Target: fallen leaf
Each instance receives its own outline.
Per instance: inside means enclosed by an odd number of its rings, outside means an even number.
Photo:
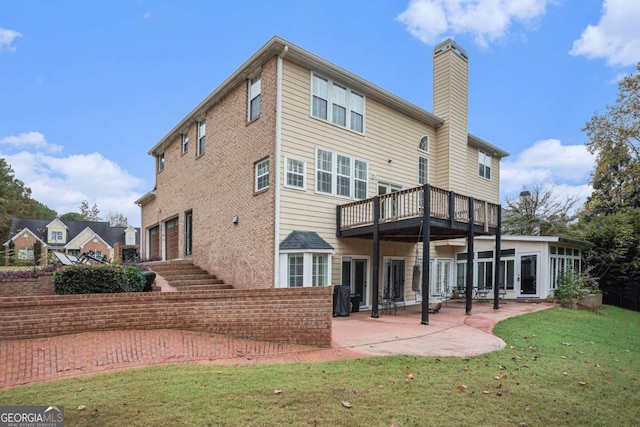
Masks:
[[[482,394],[483,393],[484,394],[488,394],[491,392],[488,390],[483,390]]]
[[[598,363],[596,363],[595,367],[599,368],[602,366]]]
[[[414,375],[410,373],[410,374],[407,375],[407,379],[410,380],[414,379]]]
[[[525,364],[523,365],[525,368],[529,368],[531,366],[529,364]]]
[[[582,381],[580,381],[579,384],[583,386],[586,385],[586,382]]]
[[[564,359],[568,359],[567,358],[566,356],[560,356],[560,358]]]
[[[574,360],[576,359],[576,356],[572,356],[574,355],[570,356],[569,355],[569,359]]]
[[[510,346],[510,349],[515,349],[515,347],[514,346]]]
[[[500,365],[499,368],[501,370],[505,370],[508,368],[504,365]]]
[[[352,406],[352,404],[350,402],[346,401],[342,401],[342,403],[343,407],[347,408],[351,408]]]
[[[281,394],[282,392],[283,391],[279,389],[275,389],[277,390],[274,390],[274,394]]]
[[[467,386],[463,384],[463,385],[458,386],[457,389],[458,391],[463,392],[468,388]]]
[[[500,380],[500,376],[494,376],[495,381],[496,380]]]
[[[563,372],[563,375],[566,376],[569,374],[567,372]]]
[[[530,411],[531,409],[532,408],[528,405],[526,405],[525,408],[526,411]]]
[[[85,405],[81,405],[77,407],[78,412],[79,411],[82,411],[86,409],[86,406]]]
[[[85,389],[82,387],[78,389],[77,392],[81,392]]]
[[[500,377],[500,379],[507,379],[508,377],[508,375],[506,374],[501,374]]]
[[[571,346],[571,343],[567,343],[563,342],[562,344],[566,346]]]

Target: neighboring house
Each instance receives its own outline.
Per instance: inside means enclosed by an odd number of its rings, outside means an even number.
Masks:
[[[412,291],[412,272],[425,247],[428,261],[430,240],[499,233],[499,189],[500,159],[509,154],[467,132],[468,62],[466,51],[449,39],[434,49],[434,113],[424,110],[335,65],[279,37],[273,37],[148,151],[156,160],[156,187],[135,202],[142,208],[142,256],[167,260],[187,258],[238,288],[350,285],[362,298],[361,305],[377,314],[378,301],[389,293],[402,302],[420,301],[420,290]]]
[[[10,238],[3,246],[8,247],[13,241],[16,261],[23,261],[34,260],[33,243],[38,239],[42,244],[41,264],[46,264],[49,252],[56,251],[72,255],[92,252],[95,256],[113,260],[132,259],[138,256],[140,240],[140,229],[131,226],[125,227],[113,227],[107,222],[62,220],[58,218],[52,219],[36,219],[14,218],[10,231]],[[9,251],[5,249],[5,265],[9,264]]]
[[[499,287],[500,294],[509,299],[542,299],[551,298],[558,285],[558,280],[562,273],[570,269],[578,272],[582,271],[582,251],[593,244],[585,241],[554,236],[525,236],[501,235]],[[437,296],[447,289],[463,289],[467,281],[467,245],[464,239],[437,242],[434,255],[431,260],[432,265],[431,296]],[[482,291],[492,290],[495,282],[495,237],[478,236],[474,239],[473,250],[474,268],[473,287]],[[444,264],[448,265],[447,270],[456,272],[454,277],[439,274]],[[486,297],[490,297],[494,294],[488,293]]]

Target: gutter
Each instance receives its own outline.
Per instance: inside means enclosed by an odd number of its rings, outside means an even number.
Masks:
[[[275,172],[275,196],[274,240],[274,287],[277,287],[280,277],[279,246],[280,224],[281,202],[280,198],[281,188],[280,184],[281,178],[281,170],[280,166],[281,152],[282,126],[282,81],[283,59],[289,49],[285,44],[282,51],[277,58],[277,82],[276,105],[276,117],[274,166]]]

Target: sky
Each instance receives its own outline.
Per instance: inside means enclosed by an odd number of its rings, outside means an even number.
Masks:
[[[0,154],[12,167],[16,177],[32,189],[32,197],[61,214],[78,211],[83,199],[98,206],[103,217],[112,212],[124,213],[132,225],[140,226],[140,210],[133,202],[154,187],[154,159],[146,153],[191,110],[275,34],[427,110],[432,111],[432,51],[439,42],[452,37],[469,55],[469,132],[510,153],[501,163],[501,200],[516,198],[523,188],[552,186],[557,197],[576,195],[583,201],[590,193],[589,180],[596,159],[585,150],[584,124],[595,114],[605,114],[607,105],[615,103],[619,79],[634,72],[640,56],[640,0],[492,0],[246,1],[235,2],[180,0],[39,0],[0,0]]]

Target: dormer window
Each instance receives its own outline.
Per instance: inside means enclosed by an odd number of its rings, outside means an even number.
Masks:
[[[63,242],[63,232],[61,231],[50,231],[49,236],[49,242],[52,243],[58,243]]]

